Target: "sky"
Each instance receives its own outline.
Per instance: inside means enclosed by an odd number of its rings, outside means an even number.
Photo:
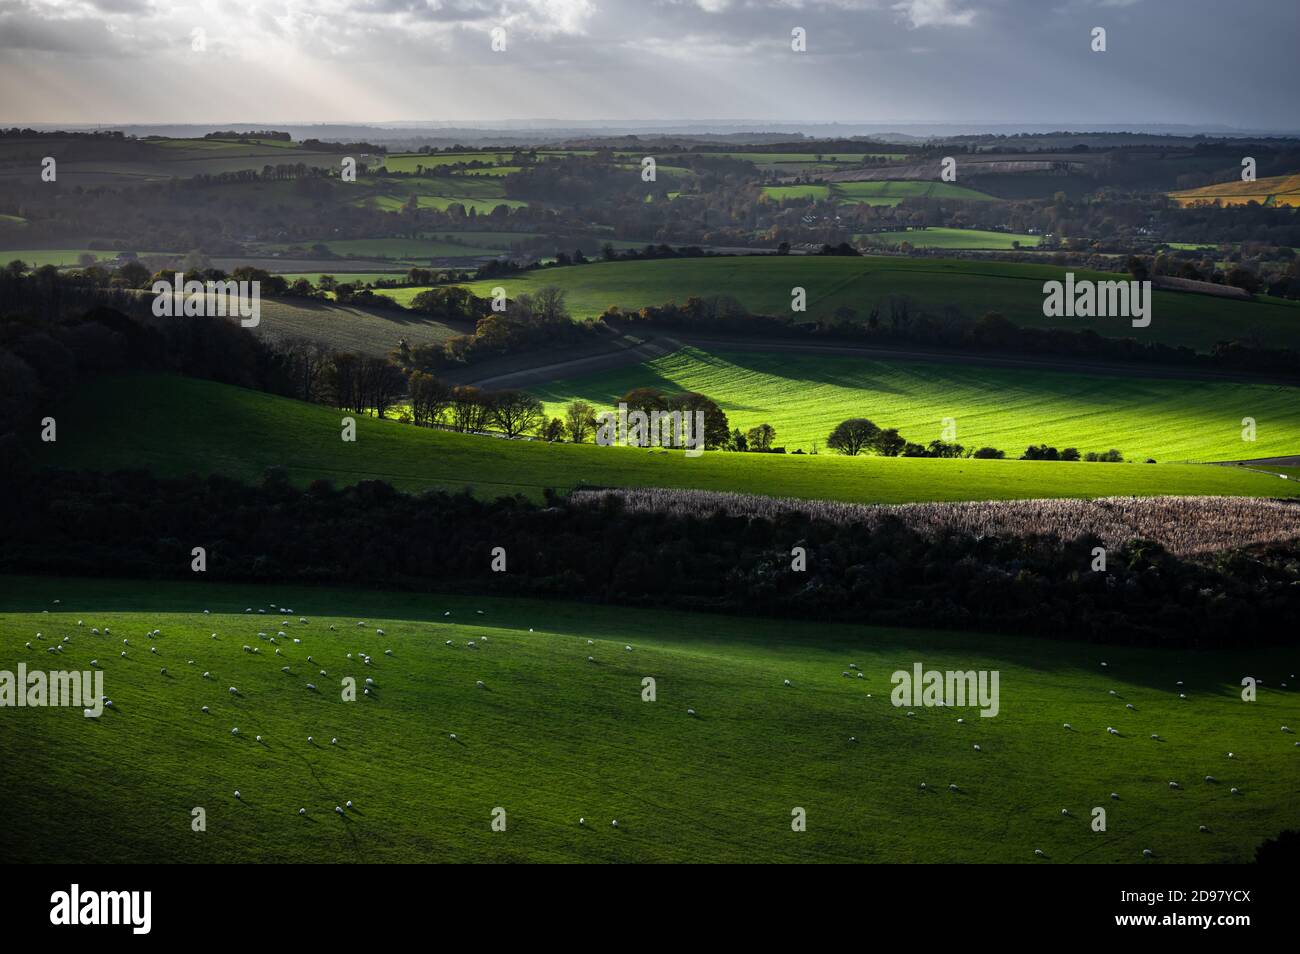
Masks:
[[[1300,130],[1300,0],[833,0],[288,0],[282,3],[216,0],[0,0],[0,124],[71,123],[496,121],[513,119],[1032,123],[1060,124],[1155,123]],[[1106,51],[1092,51],[1094,27],[1105,28]],[[791,49],[795,29],[805,31],[806,51]],[[493,50],[493,30],[504,30],[504,50]]]

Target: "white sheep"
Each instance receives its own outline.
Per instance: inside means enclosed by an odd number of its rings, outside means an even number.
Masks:
[[[1118,730],[1113,727],[1107,727],[1106,731],[1110,734],[1117,735],[1119,734]]]
[[[476,682],[476,687],[481,689],[485,688],[485,684],[481,679]]]
[[[238,694],[238,691],[236,687],[232,686],[228,690],[230,694]]]
[[[620,825],[617,819],[613,819],[611,825],[616,828]]]
[[[791,686],[791,682],[788,678],[783,681],[784,686]]]
[[[445,640],[445,645],[450,646],[454,645],[452,640]]]
[[[332,737],[331,740],[330,744],[333,745],[337,745],[338,741],[336,737]]]
[[[309,745],[314,744],[314,740],[312,736],[308,736],[307,738],[307,742]]]
[[[341,814],[345,813],[344,812],[343,808],[340,806],[336,806],[335,809],[336,813]]]
[[[1062,808],[1060,814],[1063,816],[1067,817],[1071,814],[1068,809]]]
[[[593,656],[588,656],[587,659],[590,662],[594,663],[595,661]]]
[[[851,743],[856,743],[857,741],[855,736],[850,736],[848,741]]]
[[[306,687],[311,691],[316,691],[317,688],[315,684],[309,682]]]
[[[1208,832],[1209,828],[1205,825],[1200,825],[1198,830],[1203,833]]]
[[[594,645],[594,641],[590,639],[587,640],[587,645],[589,646]]]
[[[1120,798],[1119,794],[1115,792],[1110,793],[1110,798],[1113,800],[1119,800]]]
[[[298,814],[301,816],[305,816],[307,811],[305,807],[301,807],[303,808],[300,808]]]
[[[980,745],[978,744],[974,744],[973,746],[973,750],[977,752],[981,752],[982,750]]]
[[[167,669],[168,668],[165,667],[161,668],[160,673],[163,677],[167,675]]]
[[[1062,727],[1066,730],[1072,730],[1072,727],[1070,723],[1064,723]]]
[[[259,743],[262,742],[262,737],[260,734],[255,736],[255,741]]]
[[[282,668],[281,666],[281,671],[285,673],[289,673],[290,671],[290,667],[288,666],[283,666]]]
[[[201,712],[205,714],[209,713],[209,707],[207,706],[202,706],[201,708]]]
[[[385,635],[385,631],[381,628],[377,629],[376,630],[376,635],[380,636],[384,636]]]
[[[925,789],[927,788],[927,784],[925,782],[921,782],[923,783],[920,783],[920,788],[924,790]]]
[[[231,729],[231,735],[237,736],[241,733],[237,726]]]
[[[690,716],[695,716],[696,714],[695,710],[692,708],[688,708],[686,713]]]
[[[1213,776],[1207,774],[1204,778],[1205,783],[1216,783],[1217,779]]]
[[[1040,849],[1035,848],[1034,851],[1035,856],[1040,857],[1044,857],[1044,852]]]
[[[239,799],[241,798],[241,794],[239,790],[235,790],[234,793],[234,798],[238,800]]]
[[[585,826],[585,817],[580,817],[578,822],[580,826]]]
[[[1169,781],[1168,785],[1170,789],[1177,789],[1181,788],[1180,784],[1176,781]]]
[[[1232,787],[1229,794],[1236,795],[1240,794],[1240,790],[1236,787]]]
[[[1149,858],[1153,856],[1153,852],[1149,849],[1143,849],[1142,854],[1144,858]]]
[[[625,651],[630,652],[632,651],[632,647],[629,645],[625,645]]]
[[[1127,704],[1126,705],[1126,709],[1130,710],[1134,710],[1135,708],[1133,704],[1129,703]]]
[[[393,650],[391,649],[386,649],[385,651],[385,655],[390,656],[394,655],[393,654]]]
[[[321,677],[326,677],[327,675],[327,671],[322,669],[319,673]]]
[[[964,724],[964,718],[959,718],[956,720],[958,724]]]
[[[347,809],[352,809],[353,805],[353,801],[349,800],[345,803]]]
[[[949,790],[952,792],[958,792],[958,786],[954,783],[949,784]]]
[[[103,701],[106,708],[113,708],[113,703],[111,699],[107,699]]]
[[[457,737],[456,733],[451,733],[450,732],[449,737],[453,741],[457,739]]]

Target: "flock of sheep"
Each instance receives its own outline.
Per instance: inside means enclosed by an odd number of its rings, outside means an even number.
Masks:
[[[269,606],[281,616],[280,626],[274,634],[264,630],[256,632],[257,639],[275,647],[274,656],[284,656],[281,643],[290,639],[287,632],[294,610],[273,604]],[[358,661],[365,666],[373,666],[373,659],[368,651],[359,649],[346,653],[346,659]],[[867,678],[857,663],[849,663],[848,668],[840,673],[844,677]],[[64,653],[71,642],[71,637],[66,636],[48,648],[50,653]],[[488,642],[488,636],[482,635],[465,641],[466,648],[473,650]],[[343,804],[334,806],[334,811],[341,816],[353,808],[353,800],[346,800]],[[261,655],[259,646],[251,644],[243,644],[240,651],[249,655]],[[363,693],[369,697],[376,686],[373,677],[365,677]],[[89,631],[92,636],[112,636],[112,630],[105,625],[102,631],[97,627],[91,627]],[[156,628],[144,634],[152,642],[161,636],[161,630]],[[131,645],[129,638],[123,638],[121,656],[126,658]],[[1178,699],[1187,699],[1183,681],[1177,681]],[[247,607],[244,614],[267,614],[267,609]],[[1111,736],[1123,736],[1115,726],[1107,726],[1105,732]],[[1206,785],[1218,784],[1217,777],[1206,774],[1203,780]],[[229,695],[239,697],[241,693],[237,686],[230,686],[227,691]],[[1176,780],[1169,780],[1168,787],[1173,790],[1181,789],[1181,783]],[[1033,853],[1036,858],[1047,858],[1046,853],[1040,848],[1034,848]],[[1154,852],[1148,848],[1142,850],[1142,858],[1154,858]],[[308,617],[299,617],[296,624],[303,627],[309,626]],[[230,735],[238,737],[242,734],[239,726],[231,726]],[[151,642],[149,649],[150,655],[160,655],[157,645]],[[306,691],[317,692],[317,687],[313,682],[305,682]],[[211,670],[202,671],[203,680],[214,680]],[[480,679],[475,681],[475,688],[482,690],[487,688],[485,682]],[[386,636],[384,629],[377,627],[374,631],[376,637],[382,638]],[[949,783],[948,791],[955,793],[961,790],[956,783]],[[1067,733],[1076,731],[1071,723],[1064,723],[1062,727]],[[296,636],[292,638],[292,645],[301,646],[304,638]],[[693,706],[685,709],[687,716],[695,717],[697,713]],[[1237,796],[1241,794],[1240,787],[1230,787],[1230,795]],[[794,686],[790,678],[784,678],[781,685],[788,688]],[[113,701],[104,696],[103,703],[106,708],[113,708]],[[308,814],[307,807],[298,807],[297,814],[304,817]],[[1136,707],[1131,703],[1124,703],[1125,710],[1135,713]],[[102,668],[97,658],[91,658],[91,668]],[[204,704],[199,711],[205,715],[210,715],[210,707]],[[308,735],[305,742],[309,746],[315,746],[314,736]],[[974,743],[971,749],[977,753],[984,751],[979,743]],[[241,791],[237,789],[233,792],[234,799],[243,801]],[[356,622],[357,628],[363,629],[369,627],[365,620]],[[280,667],[283,673],[292,675],[291,665]],[[1109,799],[1119,801],[1121,796],[1116,792],[1110,792]],[[329,745],[334,746],[340,745],[337,736],[330,738]],[[385,656],[393,657],[394,652],[391,647],[383,650]],[[1062,816],[1071,817],[1071,812],[1063,807],[1060,812]],[[313,655],[307,655],[307,664],[316,665]],[[1291,734],[1289,726],[1283,725],[1280,730],[1284,734]],[[1159,733],[1151,733],[1150,739],[1161,742]],[[919,786],[921,791],[929,791],[927,783],[922,781]],[[1232,760],[1236,758],[1235,752],[1228,751],[1225,758]],[[1201,824],[1198,830],[1203,833],[1209,831],[1208,825]],[[255,743],[263,744],[263,735],[255,735]],[[1108,695],[1119,698],[1118,690],[1110,689]],[[164,666],[160,671],[160,676],[167,677],[169,671]],[[44,641],[43,632],[36,632],[36,640]],[[580,817],[577,824],[585,826],[588,819]],[[327,670],[321,668],[319,672],[321,678],[327,677]],[[446,639],[445,646],[455,646],[454,640]],[[218,641],[219,634],[212,631],[210,638]],[[634,647],[625,644],[624,651],[631,653]],[[458,740],[455,732],[448,734],[451,741]],[[187,659],[188,666],[196,666],[195,659]],[[957,724],[965,725],[965,718],[957,717]],[[620,822],[614,818],[610,826],[617,828]],[[1108,671],[1109,663],[1102,661],[1100,666]],[[912,710],[905,713],[908,718],[916,716]],[[84,627],[84,621],[79,619],[76,627]],[[848,741],[856,744],[856,736],[850,736]],[[444,618],[452,617],[451,611],[443,613]],[[594,646],[594,640],[588,639],[587,646]],[[32,642],[27,642],[26,649],[32,649]],[[588,655],[588,661],[595,662],[594,656]],[[336,626],[330,625],[328,629],[335,632]],[[483,615],[483,610],[477,610],[475,615]],[[1263,685],[1263,680],[1257,680],[1258,685]],[[866,698],[872,698],[872,693],[867,693]],[[1300,747],[1300,742],[1294,742],[1295,747]],[[1283,688],[1289,684],[1282,682]]]

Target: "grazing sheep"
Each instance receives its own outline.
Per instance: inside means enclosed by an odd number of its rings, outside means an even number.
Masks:
[[[1229,752],[1228,754],[1227,752],[1227,757],[1230,759],[1235,758],[1235,754],[1233,752]]]
[[[454,645],[452,640],[445,640],[445,645],[450,646]]]
[[[474,640],[467,640],[467,648],[477,648]]]
[[[791,686],[791,682],[789,679],[785,679],[782,683],[786,686]]]
[[[281,671],[285,673],[289,673],[290,671],[290,667],[288,666],[283,666],[282,668],[281,666]]]
[[[1044,852],[1040,849],[1035,848],[1034,851],[1035,856],[1040,857],[1044,857]]]
[[[336,806],[335,809],[336,813],[341,814],[343,814],[343,808],[340,806]]]
[[[456,733],[450,733],[449,738],[454,741],[458,738],[457,737]]]
[[[385,655],[390,656],[394,655],[393,654],[393,650],[389,649],[385,649]]]
[[[299,619],[300,623],[304,624],[308,623],[308,619],[304,617],[303,617]]]
[[[230,694],[237,694],[238,692],[237,688],[232,686],[228,690]]]
[[[124,638],[122,642],[124,646],[129,644],[129,640],[125,638]]]
[[[1203,833],[1210,831],[1206,825],[1200,825],[1198,830]]]
[[[308,736],[307,738],[307,742],[309,745],[314,744],[314,740],[312,736]]]
[[[314,663],[314,659],[310,654],[307,658],[308,663]]]
[[[307,687],[310,691],[316,691],[317,688],[315,684],[309,683],[308,682]]]
[[[337,745],[338,741],[336,737],[332,737],[331,740],[330,744],[333,745]]]
[[[1179,698],[1184,700],[1187,698],[1185,694],[1181,693],[1180,692],[1179,697]]]
[[[617,828],[619,824],[617,819],[613,819],[611,823],[613,827]]]
[[[82,627],[85,623],[81,620],[78,620],[76,624],[78,627]]]
[[[1284,725],[1281,728],[1281,732],[1286,733],[1290,733],[1291,731],[1289,727]]]
[[[578,822],[580,826],[585,826],[585,817],[580,817]]]
[[[364,627],[366,625],[365,621],[358,621],[357,624],[356,624],[358,628]]]
[[[855,736],[850,736],[848,741],[851,743],[856,743],[856,740],[857,741]]]
[[[590,639],[587,640],[587,645],[589,646],[594,645],[594,641]]]
[[[363,694],[368,696],[371,692],[370,688],[368,687],[367,687],[363,689]]]
[[[262,736],[260,735],[256,735],[255,737],[255,741],[259,743],[262,742]]]
[[[481,679],[476,682],[476,687],[481,689],[485,688],[485,684]]]
[[[209,713],[209,707],[207,706],[202,706],[201,708],[201,712],[205,714]]]
[[[1127,704],[1126,705],[1126,709],[1130,710],[1134,710],[1135,708],[1133,704],[1129,703]]]
[[[593,663],[595,662],[594,657],[588,655],[587,659],[588,661]]]
[[[958,792],[958,786],[954,783],[949,784],[949,790],[952,792]]]
[[[166,667],[162,667],[164,668],[161,668],[160,673],[163,677],[167,675],[167,671]]]
[[[864,679],[864,674],[860,671],[856,673],[856,678],[860,679]]]
[[[956,720],[958,724],[964,724],[964,718],[959,718]]]
[[[295,645],[300,645],[301,643],[301,639],[295,637],[293,641]]]
[[[923,783],[920,783],[920,788],[924,790],[925,789],[927,788],[927,784],[925,782],[921,782]]]
[[[1110,798],[1113,800],[1119,800],[1120,798],[1119,794],[1115,792],[1110,793]]]
[[[1149,858],[1153,856],[1153,852],[1149,849],[1143,849],[1142,855],[1146,858]]]
[[[1107,727],[1106,731],[1110,734],[1117,735],[1119,734],[1118,730],[1112,727]]]
[[[366,685],[373,685],[374,679],[368,676],[365,680]]]
[[[1210,775],[1204,776],[1204,781],[1207,783],[1217,783],[1217,779]]]
[[[100,630],[96,627],[92,627],[91,632],[94,635],[98,635],[100,634]]]
[[[851,673],[848,671],[842,671],[842,674],[841,672],[842,677],[850,677]]]
[[[906,717],[910,717],[908,718],[914,717],[915,713],[911,711],[906,712]]]
[[[305,816],[306,812],[307,811],[305,807],[301,807],[303,808],[300,808],[298,814],[301,816]]]
[[[1240,790],[1236,787],[1232,787],[1229,794],[1236,795],[1240,794]]]
[[[27,641],[25,645],[26,649],[30,650],[32,649],[32,645],[30,641]]]
[[[322,669],[319,673],[321,677],[326,677],[327,675],[327,671]]]
[[[234,798],[237,799],[237,800],[241,798],[241,794],[239,790],[235,790],[233,794],[234,794]]]
[[[231,731],[231,735],[238,736],[240,733],[238,727],[234,727]]]
[[[1180,784],[1175,781],[1170,781],[1168,784],[1170,789],[1177,789],[1181,788]]]
[[[625,645],[625,651],[631,652],[633,648],[629,645]]]
[[[688,708],[686,713],[690,716],[695,716],[696,714],[695,710],[692,708]]]
[[[1160,738],[1158,734],[1156,733],[1152,733],[1150,737],[1153,740],[1159,740]]]
[[[974,744],[973,746],[973,750],[977,752],[981,752],[982,750],[981,746],[978,744]]]
[[[376,635],[380,636],[384,636],[385,635],[385,631],[381,628],[377,629],[376,630]]]
[[[452,615],[450,611],[446,611],[445,613],[444,611],[444,618],[449,617]]]
[[[1115,690],[1111,689],[1113,690],[1109,690],[1109,694],[1113,696],[1117,696],[1118,694]]]
[[[1072,730],[1072,726],[1068,723],[1064,723],[1062,727],[1066,730]]]
[[[111,699],[107,699],[103,701],[106,708],[112,708],[114,704]]]
[[[1063,816],[1069,817],[1070,813],[1068,809],[1062,808],[1060,814]]]

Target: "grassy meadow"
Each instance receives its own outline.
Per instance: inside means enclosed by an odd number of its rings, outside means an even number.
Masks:
[[[651,362],[529,388],[546,402],[551,416],[563,416],[563,405],[578,398],[611,409],[620,396],[637,387],[655,387],[669,392],[697,391],[717,400],[733,426],[744,430],[765,422],[776,427],[776,444],[787,449],[825,447],[826,437],[842,419],[866,416],[882,427],[895,427],[908,439],[923,445],[940,438],[945,417],[956,420],[958,441],[970,448],[993,446],[1017,457],[1031,443],[1100,451],[1118,447],[1129,458],[1169,461],[1233,460],[1291,453],[1300,447],[1300,390],[1286,386],[1071,373],[899,360],[869,360],[854,356],[702,350],[688,347]],[[1256,441],[1243,442],[1241,421],[1247,416],[1256,420]]]
[[[237,585],[0,578],[0,668],[87,668],[97,659],[111,706],[96,720],[68,708],[15,708],[0,723],[0,752],[8,782],[0,854],[12,862],[697,861],[1140,863],[1147,848],[1156,862],[1245,862],[1261,840],[1297,823],[1300,748],[1278,728],[1300,719],[1300,696],[1285,688],[1295,655],[1282,651],[1203,652],[1172,660],[1167,652],[1058,643],[970,634],[733,618],[524,600]],[[999,671],[998,713],[891,705],[891,674],[920,662],[926,669]],[[1244,672],[1269,681],[1254,704],[1240,702],[1236,686]],[[342,701],[343,677],[372,690]],[[1089,827],[1094,806],[1107,811],[1106,832]],[[205,809],[206,831],[191,830],[193,808]],[[806,812],[807,831],[791,831],[795,807]],[[655,679],[655,702],[642,701],[643,678]],[[506,810],[506,831],[490,829],[496,808]]]
[[[1218,341],[1247,335],[1278,347],[1296,347],[1300,339],[1300,303],[1262,297],[1246,302],[1172,291],[1154,291],[1151,326],[1137,330],[1124,318],[1048,318],[1043,316],[1043,282],[1063,280],[1065,268],[1048,265],[887,257],[760,256],[722,256],[710,258],[612,262],[536,270],[468,285],[477,295],[488,297],[493,287],[503,286],[511,297],[550,285],[565,290],[569,307],[576,317],[597,316],[613,304],[627,311],[696,297],[731,296],[759,314],[790,314],[791,288],[805,287],[807,294],[806,320],[831,319],[840,307],[854,308],[863,321],[871,307],[879,304],[886,315],[889,295],[905,296],[938,314],[947,306],[956,306],[970,320],[993,310],[1026,327],[1054,327],[1077,331],[1089,329],[1106,336],[1136,338],[1208,350]],[[1076,279],[1115,280],[1119,275],[1075,270]]]
[[[145,468],[166,476],[215,473],[257,482],[269,466],[280,466],[301,486],[323,477],[341,486],[376,478],[408,491],[469,489],[486,498],[519,492],[537,501],[546,487],[564,491],[580,486],[685,488],[866,503],[1176,494],[1298,497],[1300,485],[1265,472],[1218,466],[1166,464],[1101,464],[1021,461],[903,459],[828,455],[740,455],[714,451],[689,460],[680,451],[516,441],[453,433],[356,416],[357,442],[342,442],[340,411],[210,382],[155,374],[99,379],[57,406],[58,441],[33,446],[36,464],[103,470]]]

